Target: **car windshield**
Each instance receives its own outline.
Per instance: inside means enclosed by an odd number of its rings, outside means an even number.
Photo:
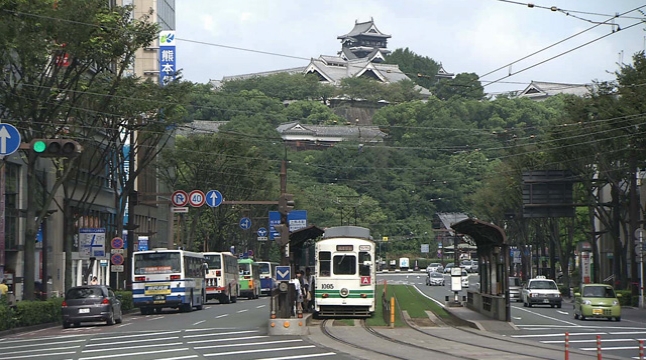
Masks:
[[[441,264],[433,263],[431,264],[427,267],[436,268],[440,266],[440,265]]]
[[[543,289],[556,290],[558,289],[556,285],[553,281],[544,280],[544,281],[538,280],[540,281],[532,281],[529,287],[531,289]]]
[[[616,297],[614,290],[610,287],[602,286],[584,286],[583,296],[586,297],[612,298]]]
[[[96,298],[102,298],[103,294],[102,289],[98,287],[85,287],[81,288],[73,288],[68,291],[66,295],[66,299],[71,300],[75,299]]]
[[[438,273],[431,273],[431,275],[429,276],[436,278],[443,278],[443,275]]]

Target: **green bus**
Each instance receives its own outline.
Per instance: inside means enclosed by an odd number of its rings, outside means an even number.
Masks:
[[[258,299],[261,293],[260,265],[250,258],[238,259],[238,263],[240,278],[239,276],[240,296],[244,296],[250,299]]]

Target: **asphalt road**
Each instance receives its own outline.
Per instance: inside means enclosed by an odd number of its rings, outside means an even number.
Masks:
[[[202,310],[189,313],[179,313],[170,309],[160,314],[142,316],[137,313],[125,316],[122,324],[110,326],[99,323],[87,323],[78,328],[63,329],[59,326],[0,338],[0,359],[38,359],[57,360],[70,359],[87,360],[110,359],[164,360],[199,359],[264,359],[268,360],[309,358],[314,359],[352,359],[344,355],[310,342],[305,336],[268,336],[269,298],[262,297],[255,300],[240,300],[234,304],[219,304],[212,302]]]
[[[512,303],[511,313],[513,322],[519,330],[515,331],[508,331],[499,334],[514,338],[528,340],[560,346],[564,345],[566,331],[569,335],[569,343],[570,349],[578,349],[595,354],[597,350],[597,335],[600,335],[602,354],[626,358],[632,358],[639,359],[639,340],[646,340],[646,310],[634,308],[622,308],[622,322],[610,321],[603,319],[575,320],[573,314],[573,307],[569,299],[565,299],[561,309],[539,306],[528,308],[523,307],[522,303]],[[413,273],[389,273],[379,274],[378,279],[384,279],[393,284],[408,284],[415,285],[425,294],[443,304],[446,295],[451,296],[449,276],[445,274],[446,286],[425,286],[425,273],[419,271]],[[477,273],[469,276],[470,284],[470,289],[474,289],[478,279]],[[461,298],[466,295],[466,289],[459,292]]]

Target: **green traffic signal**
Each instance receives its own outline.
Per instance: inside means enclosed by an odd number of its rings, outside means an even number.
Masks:
[[[37,153],[43,153],[46,149],[47,146],[45,142],[41,140],[37,140],[39,141],[34,141],[32,147],[33,151]]]

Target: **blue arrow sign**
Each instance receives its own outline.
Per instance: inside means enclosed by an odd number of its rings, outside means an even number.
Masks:
[[[250,219],[247,217],[242,217],[239,223],[240,228],[244,230],[246,230],[250,229],[252,223]]]
[[[260,237],[266,237],[268,233],[266,228],[262,227],[257,230],[257,235]]]
[[[291,279],[290,272],[290,266],[277,266],[276,269],[276,280],[279,281],[288,281]]]
[[[0,124],[0,155],[9,155],[15,152],[19,147],[21,142],[21,138],[20,134],[16,128],[12,125],[3,123],[4,124]]]
[[[206,202],[208,206],[213,207],[217,207],[222,204],[223,198],[223,197],[221,193],[217,190],[211,190],[207,192],[206,197]]]

